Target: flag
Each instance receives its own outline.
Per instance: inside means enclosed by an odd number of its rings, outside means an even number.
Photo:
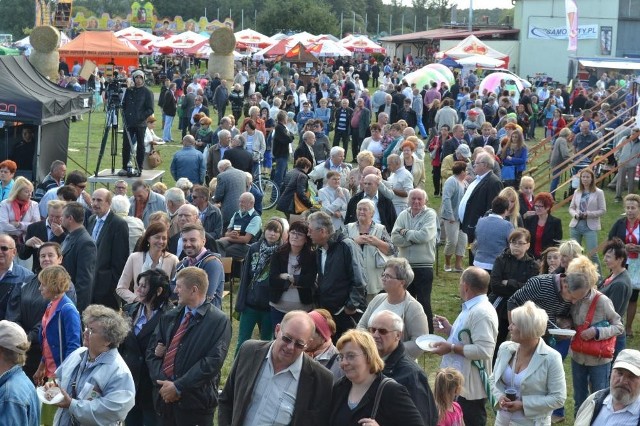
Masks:
[[[565,0],[566,17],[566,21],[568,40],[568,51],[577,51],[578,27],[578,10],[576,0]]]

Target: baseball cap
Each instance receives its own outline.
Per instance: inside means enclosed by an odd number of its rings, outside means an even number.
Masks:
[[[13,352],[20,354],[25,354],[29,346],[29,343],[25,331],[16,323],[6,320],[0,320],[0,346]]]
[[[134,79],[139,76],[143,78],[144,80],[145,76],[145,75],[143,71],[139,70],[135,70],[132,74],[132,79]]]
[[[622,368],[628,370],[636,376],[640,376],[640,351],[632,349],[623,349],[618,355],[614,363],[613,368]]]
[[[469,148],[468,145],[464,144],[460,144],[456,150],[456,152],[462,156],[467,159],[471,158],[471,153]]]

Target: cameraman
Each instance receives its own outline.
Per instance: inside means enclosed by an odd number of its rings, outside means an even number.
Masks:
[[[127,166],[130,160],[131,152],[131,148],[134,142],[130,139],[135,136],[137,142],[136,153],[136,168],[139,176],[141,172],[145,154],[144,141],[146,126],[146,119],[154,113],[154,97],[152,91],[145,86],[145,76],[143,70],[137,70],[132,73],[134,85],[126,89],[123,100],[122,105],[126,138],[123,144],[123,154],[122,158],[123,170],[117,173],[120,176],[127,176]]]

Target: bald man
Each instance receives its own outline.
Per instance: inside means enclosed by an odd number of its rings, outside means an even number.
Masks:
[[[101,188],[92,192],[91,207],[94,214],[89,219],[87,229],[97,247],[97,257],[95,267],[95,273],[92,291],[91,303],[103,304],[116,310],[120,308],[120,300],[116,295],[115,290],[129,255],[129,229],[126,221],[111,211],[112,193],[106,189]]]

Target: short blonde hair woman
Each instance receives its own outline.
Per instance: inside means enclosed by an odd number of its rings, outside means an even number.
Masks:
[[[7,198],[0,203],[0,233],[8,234],[17,239],[21,242],[26,230],[29,225],[41,220],[38,203],[31,200],[34,188],[32,182],[21,176],[16,178],[13,186]]]

